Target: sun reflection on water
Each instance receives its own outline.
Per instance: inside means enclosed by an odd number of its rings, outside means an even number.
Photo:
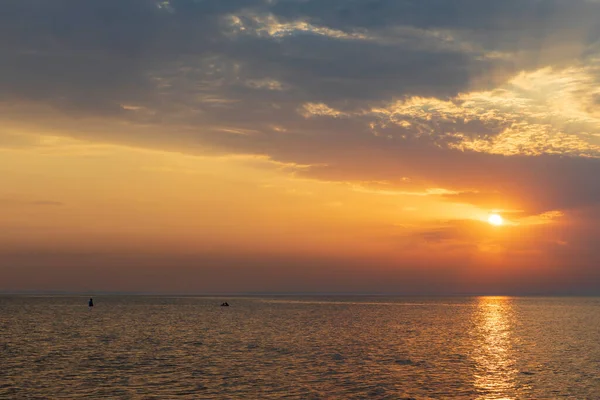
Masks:
[[[513,352],[512,331],[514,316],[511,297],[482,297],[477,299],[477,308],[473,316],[474,322],[473,332],[476,347],[473,352],[473,359],[475,363],[474,384],[480,394],[478,398],[482,400],[501,399],[515,399],[515,381],[517,373],[515,366],[515,358]]]

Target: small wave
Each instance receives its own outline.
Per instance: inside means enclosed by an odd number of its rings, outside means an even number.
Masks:
[[[535,373],[534,372],[526,371],[521,371],[520,373],[523,375],[532,376],[530,375],[535,375]]]
[[[413,366],[417,366],[415,367],[422,366],[423,366],[427,363],[424,361],[414,361],[410,359],[397,359],[393,362],[398,365]]]

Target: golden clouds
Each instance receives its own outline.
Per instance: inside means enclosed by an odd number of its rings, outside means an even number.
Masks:
[[[303,117],[307,118],[323,116],[337,118],[347,116],[347,114],[343,112],[330,107],[324,103],[304,103],[299,111],[299,112]]]
[[[287,21],[283,22],[273,14],[267,14],[265,15],[230,15],[224,18],[234,33],[241,34],[252,34],[260,36],[267,36],[279,38],[298,33],[308,33],[339,39],[365,40],[369,38],[365,33],[359,32],[347,32],[322,26],[315,25],[303,20]]]
[[[463,93],[449,100],[441,100],[436,98],[414,97],[393,102],[382,107],[355,110],[351,112],[338,110],[324,103],[306,103],[299,112],[305,117],[320,116],[353,118],[365,121],[375,135],[382,136],[381,130],[390,130],[384,136],[406,138],[427,137],[438,145],[454,149],[504,155],[524,155],[531,156],[550,154],[600,158],[600,118],[594,104],[600,92],[595,82],[595,69],[591,67],[558,69],[546,68],[531,72],[521,72],[506,84],[492,91]]]
[[[577,136],[556,132],[551,125],[539,125],[522,123],[515,124],[498,135],[485,138],[468,138],[463,135],[456,135],[462,140],[458,143],[448,145],[452,148],[509,156],[515,155],[538,156],[544,154],[566,155],[584,157],[600,158],[600,146],[592,144]]]

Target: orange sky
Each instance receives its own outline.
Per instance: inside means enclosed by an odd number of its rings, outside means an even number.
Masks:
[[[323,4],[312,7],[272,6],[259,2],[206,9],[186,1],[71,6],[61,0],[37,13],[17,5],[8,12],[5,55],[9,61],[0,71],[0,291],[118,291],[199,293],[294,292],[444,294],[457,293],[596,293],[600,288],[600,253],[595,242],[600,232],[600,114],[598,110],[598,43],[586,36],[595,22],[586,15],[600,15],[600,5],[576,1],[566,16],[557,4],[545,21],[527,1],[528,18],[512,21],[516,8],[470,10],[461,22],[446,23],[442,14],[419,27],[421,19],[391,21],[385,14],[406,12],[392,5],[368,22],[356,17],[333,16]],[[39,37],[31,38],[21,27],[33,21],[49,21],[53,16],[73,25],[69,32],[38,24]],[[502,28],[478,33],[471,21],[482,18]],[[562,38],[545,36],[543,27],[553,21]],[[505,218],[501,227],[486,221],[493,212]],[[510,46],[511,35],[522,35],[519,47]],[[101,11],[115,16],[110,24],[99,18]],[[568,18],[583,18],[575,28]]]

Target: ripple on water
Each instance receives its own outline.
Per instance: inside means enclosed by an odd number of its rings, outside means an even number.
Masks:
[[[418,301],[397,298],[375,299],[271,301],[267,299],[236,299],[234,307],[222,313],[216,299],[121,297],[97,299],[99,307],[90,313],[83,298],[53,297],[46,298],[8,297],[0,301],[0,398],[108,398],[141,399],[158,398],[206,399],[235,398],[270,399],[280,398],[317,399],[538,398],[600,398],[600,382],[597,375],[600,357],[600,301],[596,299],[422,299]]]

